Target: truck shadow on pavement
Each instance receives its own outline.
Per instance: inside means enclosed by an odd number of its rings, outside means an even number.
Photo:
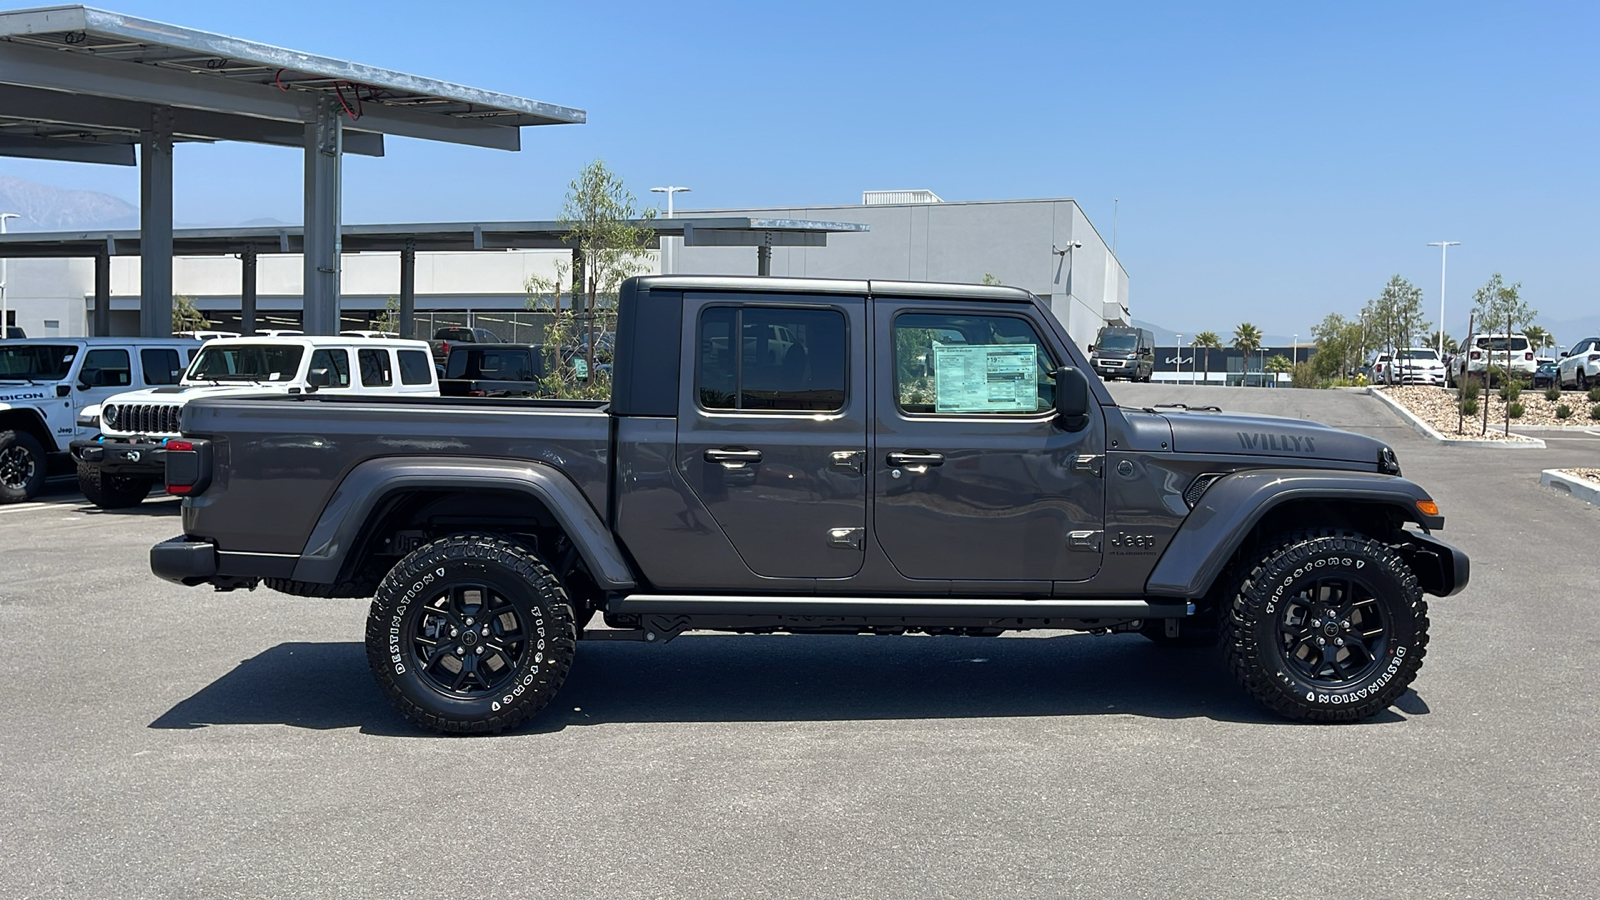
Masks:
[[[664,647],[613,643],[583,643],[567,682],[550,706],[516,733],[550,733],[572,726],[619,723],[758,722],[1121,715],[1168,719],[1199,717],[1238,723],[1293,725],[1262,710],[1237,687],[1214,649],[1163,649],[1132,635],[988,639],[948,637],[744,636],[689,634]],[[280,724],[313,729],[359,728],[366,734],[424,737],[389,706],[372,680],[362,643],[282,643],[248,660],[159,717],[148,727],[182,729],[235,724]],[[1412,691],[1396,707],[1413,716],[1427,713],[1427,705]],[[1391,709],[1364,724],[1405,721]]]

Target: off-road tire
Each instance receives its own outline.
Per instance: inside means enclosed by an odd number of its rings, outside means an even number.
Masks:
[[[153,479],[134,476],[106,476],[98,466],[81,463],[76,464],[79,489],[94,506],[104,509],[120,509],[140,505],[148,495],[154,483]]]
[[[1356,531],[1330,530],[1298,532],[1261,546],[1241,570],[1245,571],[1223,619],[1223,649],[1230,668],[1243,689],[1270,710],[1291,719],[1315,722],[1352,721],[1367,718],[1388,708],[1407,690],[1422,664],[1428,640],[1427,609],[1418,580],[1395,550]],[[1335,650],[1332,641],[1361,641],[1360,659],[1354,642]],[[1314,646],[1318,638],[1328,642],[1324,649]],[[1307,670],[1329,668],[1327,675]]]
[[[576,632],[568,592],[549,566],[528,547],[495,534],[458,534],[422,546],[401,560],[384,578],[371,605],[366,634],[369,664],[381,688],[402,714],[423,729],[453,733],[495,733],[518,726],[546,706],[562,686],[575,654]],[[491,666],[498,659],[502,668],[478,672],[477,665]]]
[[[27,432],[19,430],[0,430],[0,503],[24,502],[33,498],[42,489],[47,473],[48,460],[43,447],[37,439]]]

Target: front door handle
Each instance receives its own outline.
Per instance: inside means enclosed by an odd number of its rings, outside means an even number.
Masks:
[[[722,449],[708,449],[704,451],[704,458],[707,462],[720,464],[729,469],[739,469],[751,464],[759,463],[763,457],[762,451],[739,448],[724,448]]]
[[[923,468],[942,465],[944,458],[942,454],[919,451],[895,451],[887,454],[887,464],[892,467]]]

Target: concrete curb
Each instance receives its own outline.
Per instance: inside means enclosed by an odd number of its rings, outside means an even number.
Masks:
[[[1515,449],[1546,449],[1546,443],[1537,437],[1524,440],[1509,440],[1460,439],[1446,437],[1394,399],[1369,386],[1365,391],[1387,405],[1405,420],[1420,434],[1439,444],[1447,446],[1478,448]]]
[[[1590,480],[1569,475],[1555,469],[1546,469],[1541,472],[1540,481],[1541,485],[1552,488],[1594,505],[1600,506],[1600,484]]]

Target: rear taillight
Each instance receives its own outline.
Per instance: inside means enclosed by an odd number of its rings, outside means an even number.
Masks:
[[[1528,352],[1524,354],[1526,360],[1532,360],[1535,358],[1533,352]]]
[[[211,475],[211,443],[203,440],[170,440],[166,442],[165,467],[166,492],[175,495],[194,495],[203,492],[209,484]]]
[[[443,341],[441,344],[441,355],[448,356],[452,345],[447,341]]]
[[[481,390],[469,390],[467,393],[468,396],[475,397],[482,397],[487,396],[485,392]]]
[[[1470,352],[1470,359],[1476,360],[1481,358],[1481,353],[1475,350]]]

